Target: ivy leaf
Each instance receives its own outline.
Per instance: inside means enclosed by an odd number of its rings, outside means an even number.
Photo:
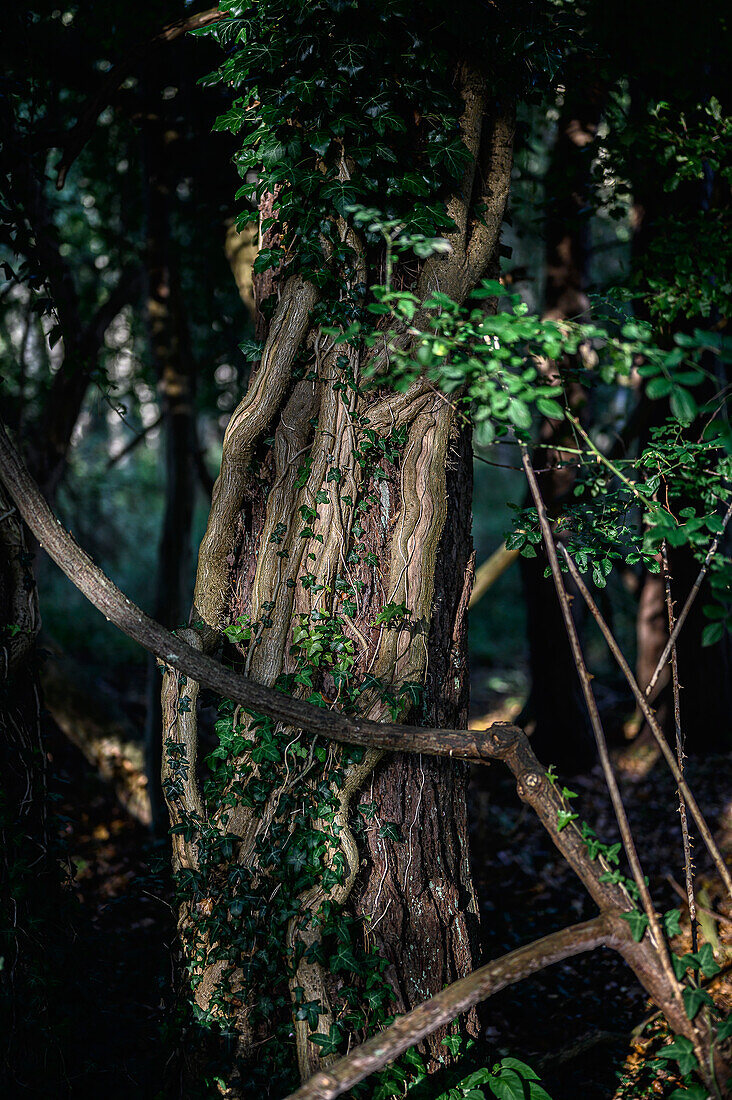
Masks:
[[[626,920],[629,925],[633,939],[637,942],[641,941],[648,925],[648,918],[646,914],[642,913],[638,910],[633,910],[629,912],[621,914],[622,919]]]
[[[332,1024],[329,1029],[329,1034],[325,1035],[321,1033],[317,1033],[309,1036],[310,1041],[321,1047],[321,1056],[337,1053],[339,1047],[342,1040],[342,1036],[340,1028],[336,1024]]]
[[[666,936],[670,938],[680,934],[681,930],[680,921],[680,909],[672,909],[663,914],[663,922]]]
[[[713,1005],[712,997],[705,990],[698,987],[684,988],[682,995],[686,1012],[689,1019],[693,1020],[703,1004]]]
[[[557,832],[561,832],[570,822],[578,818],[577,814],[566,810],[560,809],[557,814]]]
[[[320,1006],[318,1001],[305,1002],[299,1005],[296,1010],[296,1019],[307,1021],[308,1025],[311,1029],[316,1027],[318,1022]]]
[[[697,1066],[697,1059],[694,1053],[692,1041],[683,1036],[677,1036],[674,1041],[666,1046],[657,1055],[658,1059],[678,1062],[679,1072],[683,1076],[693,1071]]]
[[[728,1039],[732,1034],[732,1014],[724,1020],[717,1024],[717,1036],[720,1041]]]
[[[719,973],[721,969],[715,960],[712,945],[705,942],[696,954],[700,968],[705,977],[711,977]]]
[[[693,1083],[683,1088],[675,1089],[670,1096],[670,1100],[708,1100],[709,1093],[706,1087],[700,1083]]]
[[[462,1037],[459,1035],[450,1035],[445,1037],[441,1041],[441,1045],[445,1046],[453,1056],[459,1053],[462,1043]]]
[[[388,822],[379,829],[379,837],[397,842],[403,839],[398,825],[394,823]]]

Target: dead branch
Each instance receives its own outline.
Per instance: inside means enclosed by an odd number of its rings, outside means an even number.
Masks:
[[[717,845],[693,795],[689,788],[673,753],[658,723],[656,716],[644,694],[641,690],[619,646],[587,588],[574,562],[566,550],[561,547],[571,575],[627,681],[642,713],[660,749],[698,827],[699,831],[729,894],[732,899],[732,878]]]
[[[722,528],[717,534],[711,544],[705,559],[673,628],[652,676],[645,690],[645,698],[650,699],[652,692],[677,640],[680,631],[698,594],[711,562],[717,551],[721,539],[732,516],[732,503],[730,503],[722,522]]]
[[[385,724],[318,708],[236,674],[163,628],[129,600],[86,555],[54,516],[0,423],[0,477],[38,541],[85,596],[121,630],[159,658],[180,677],[181,673],[251,710],[268,715],[287,724],[340,742],[393,751],[423,752],[482,762],[501,759],[515,775],[519,797],[531,805],[553,842],[603,912],[629,910],[632,906],[623,887],[604,880],[608,866],[601,857],[592,862],[581,834],[573,821],[560,831],[557,827],[559,811],[567,808],[562,795],[536,757],[523,730],[498,722],[485,731],[444,730]],[[675,1001],[676,982],[670,983],[647,938],[638,944],[630,937],[617,947],[656,1004],[660,1005],[674,1030],[699,1042],[697,1030]]]
[[[133,452],[137,447],[147,436],[151,432],[160,426],[163,420],[163,416],[161,412],[151,423],[135,434],[129,442],[123,446],[121,450],[116,453],[109,458],[105,469],[108,471],[119,462]]]
[[[435,996],[399,1018],[390,1026],[353,1050],[323,1072],[317,1073],[286,1100],[333,1100],[390,1062],[438,1028],[492,995],[555,963],[605,945],[613,946],[618,938],[627,935],[621,926],[626,923],[608,914],[603,914],[589,921],[562,929],[507,954],[450,985]]]
[[[167,665],[249,709],[339,742],[394,751],[423,752],[481,762],[496,755],[490,744],[490,736],[483,731],[425,729],[418,727],[383,724],[322,709],[264,686],[236,673],[199,651],[164,628],[128,599],[78,545],[50,509],[6,433],[0,424],[0,476],[29,528],[42,546],[82,593],[116,626]]]
[[[688,827],[686,803],[682,791],[677,787],[684,859],[684,868],[691,927],[692,950],[696,953],[698,946],[692,843]],[[676,753],[679,770],[683,773],[684,765],[684,739],[681,725],[680,690],[676,644],[671,649],[672,682],[675,726]],[[667,546],[665,539],[662,546],[663,570],[669,634],[673,635],[675,622]]]
[[[526,444],[521,444],[522,461],[538,517],[565,625],[596,741],[598,753],[627,859],[637,888],[662,969],[677,1001],[681,1004],[681,992],[673,971],[666,944],[641,865],[610,758],[605,736],[571,610],[563,581],[555,542],[544,503]]]

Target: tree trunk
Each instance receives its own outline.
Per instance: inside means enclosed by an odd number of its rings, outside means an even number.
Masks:
[[[190,599],[193,507],[197,480],[195,471],[194,370],[171,233],[170,220],[171,195],[176,183],[171,167],[171,142],[176,136],[161,119],[151,115],[145,123],[145,156],[148,179],[147,200],[147,315],[151,356],[156,375],[162,415],[165,462],[165,502],[158,552],[154,613],[155,619],[172,629],[182,624]],[[155,831],[164,830],[167,817],[160,782],[162,759],[159,697],[160,679],[155,659],[148,657],[148,700],[146,734],[146,755],[152,826]]]
[[[259,365],[227,430],[206,536],[201,544],[190,641],[205,649],[217,646],[225,629],[245,672],[259,682],[380,721],[415,711],[430,723],[464,724],[467,716],[465,620],[471,580],[469,434],[453,406],[421,379],[405,394],[359,384],[370,361],[378,370],[380,350],[363,353],[326,335],[309,320],[318,292],[296,275],[282,282]],[[168,669],[163,683],[164,787],[174,825],[174,862],[186,883],[179,924],[199,1018],[235,1036],[236,1064],[221,1076],[220,1092],[232,1098],[276,1087],[271,1039],[294,1027],[284,1000],[289,986],[300,1074],[304,1078],[331,1059],[345,1032],[363,1034],[396,1010],[408,1008],[473,968],[477,911],[468,868],[464,767],[325,744],[259,717],[225,709],[217,728],[222,740],[216,784],[203,799],[196,777],[196,686]],[[511,110],[486,122],[484,81],[467,71],[462,73],[466,140],[475,158],[451,211],[457,225],[450,252],[425,261],[415,289],[422,300],[437,287],[460,302],[495,257],[510,179],[513,123]],[[372,281],[362,240],[339,218],[337,231],[356,256],[354,285]],[[486,200],[483,222],[469,222],[473,184]],[[438,1034],[426,1046],[431,1067],[448,1055]],[[479,152],[486,171],[475,173]]]
[[[601,113],[603,94],[594,77],[580,65],[570,77],[545,183],[545,238],[546,278],[544,290],[544,317],[556,320],[586,316],[590,307],[587,294],[589,250],[588,195],[592,157],[591,151]],[[534,722],[533,743],[539,757],[553,762],[569,775],[591,766],[595,757],[588,720],[552,579],[545,576],[547,560],[542,552],[535,559],[521,558],[521,571],[526,603],[531,685],[529,698],[518,722]],[[566,421],[544,419],[540,431],[541,446],[532,457],[544,501],[551,514],[560,515],[565,501],[570,498],[576,475],[572,467],[559,464],[573,461],[571,456],[562,452],[562,445],[574,447],[574,437]],[[574,362],[559,363],[558,380],[563,380],[567,401],[577,416],[585,402],[584,388],[570,378]]]
[[[13,1094],[40,1095],[62,1070],[59,1040],[60,1006],[53,993],[56,978],[53,968],[64,950],[64,927],[59,871],[52,848],[48,817],[45,753],[41,735],[41,700],[37,674],[36,637],[41,626],[30,556],[27,552],[22,525],[4,492],[0,491],[0,738],[0,1020],[0,1075]]]

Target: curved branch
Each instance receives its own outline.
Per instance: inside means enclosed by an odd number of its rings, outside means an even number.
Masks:
[[[386,724],[351,717],[292,698],[240,675],[199,651],[163,627],[125,596],[78,545],[51,510],[7,435],[4,426],[0,423],[0,477],[26,523],[41,545],[82,593],[117,627],[170,667],[249,709],[339,742],[396,751],[423,752],[482,762],[503,755],[492,746],[492,735],[482,731],[445,730]]]
[[[452,984],[432,998],[396,1020],[393,1024],[356,1048],[325,1071],[315,1075],[285,1100],[333,1100],[371,1074],[377,1071],[441,1026],[448,1023],[481,1001],[539,971],[555,963],[605,945],[612,947],[624,932],[616,924],[611,914],[603,914],[589,921],[560,930],[504,955]]]

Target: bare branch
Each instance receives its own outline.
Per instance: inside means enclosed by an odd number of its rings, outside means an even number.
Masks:
[[[608,869],[601,857],[590,861],[583,838],[573,822],[560,831],[557,827],[559,811],[566,808],[562,795],[536,757],[524,732],[514,726],[495,722],[487,731],[444,730],[383,724],[316,707],[266,687],[233,672],[162,627],[133,604],[85,554],[52,513],[0,423],[0,478],[38,541],[85,596],[122,631],[160,658],[172,673],[167,679],[179,678],[181,673],[251,710],[335,741],[383,749],[452,756],[480,763],[501,759],[516,777],[518,796],[531,805],[553,842],[604,913],[631,909],[624,888],[604,879]],[[698,1042],[695,1027],[676,1003],[677,983],[670,983],[647,939],[636,944],[629,935],[617,948],[676,1030]]]
[[[492,995],[555,963],[605,945],[613,945],[623,932],[619,926],[623,921],[613,921],[609,913],[586,922],[565,928],[507,954],[452,984],[432,998],[396,1020],[392,1025],[363,1043],[323,1072],[317,1073],[285,1100],[333,1100],[390,1062],[438,1028]]]
[[[681,629],[698,594],[711,562],[717,551],[721,539],[732,516],[732,501],[722,521],[722,528],[712,542],[703,564],[673,628],[652,676],[645,690],[645,698],[650,699],[654,688],[676,642]]]
[[[701,835],[730,896],[732,898],[732,879],[722,856],[713,838],[710,830],[668,744],[650,704],[642,691],[619,646],[587,588],[574,562],[563,546],[562,551],[571,575],[627,681],[642,713],[666,761],[679,789],[684,796]]]
[[[163,420],[163,414],[161,413],[148,425],[144,427],[132,437],[132,439],[117,452],[108,459],[106,470],[110,469],[136,449],[139,444],[146,438],[149,433],[160,426]]]
[[[662,969],[677,1000],[681,1003],[681,994],[671,964],[667,948],[645,878],[610,759],[605,736],[578,636],[563,581],[554,538],[527,447],[521,443],[522,461],[536,509],[565,625],[596,741],[598,753],[628,862],[639,894]]]
[[[385,725],[317,707],[264,686],[234,672],[201,652],[164,628],[128,599],[78,545],[50,509],[3,428],[0,424],[0,477],[28,526],[43,547],[77,587],[111,622],[167,665],[245,707],[336,741],[395,751],[422,752],[481,762],[499,755],[491,744],[491,736],[481,731],[425,729],[409,726]]]
[[[696,952],[698,948],[697,936],[696,905],[695,901],[692,847],[688,827],[686,803],[682,791],[677,787],[684,859],[684,868],[691,927],[692,950]],[[675,727],[676,753],[679,770],[683,773],[684,749],[684,741],[681,724],[680,691],[676,644],[671,648],[672,681]],[[674,624],[674,614],[667,546],[665,539],[662,547],[663,569],[669,633],[673,634]]]

